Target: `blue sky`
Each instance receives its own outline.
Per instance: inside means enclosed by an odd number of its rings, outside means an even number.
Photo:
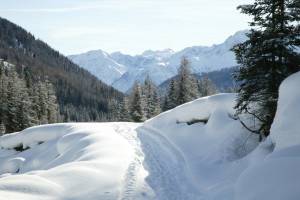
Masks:
[[[8,0],[0,0],[0,16],[6,18],[23,27],[65,55],[79,53],[95,49],[102,49],[109,52],[119,51],[130,54],[137,54],[149,49],[155,50],[168,48],[179,50],[189,46],[202,45],[209,45],[220,43],[235,32],[247,28],[249,19],[246,15],[240,14],[236,7],[241,4],[245,4],[250,2],[250,0]]]

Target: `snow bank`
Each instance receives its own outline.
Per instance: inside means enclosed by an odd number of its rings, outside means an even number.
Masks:
[[[24,148],[33,146],[41,142],[43,142],[55,139],[59,137],[60,137],[68,132],[67,130],[71,128],[73,126],[67,126],[64,124],[56,124],[54,125],[45,125],[37,126],[26,129],[23,131],[19,133],[13,133],[5,135],[3,135],[0,139],[0,147],[6,149],[12,149],[21,146]]]
[[[147,121],[146,124],[150,125],[155,123],[162,124],[159,122],[163,121],[164,126],[170,124],[173,125],[175,121],[179,123],[183,122],[187,122],[194,119],[208,119],[213,112],[217,110],[222,110],[230,114],[234,113],[233,105],[234,107],[236,95],[234,94],[217,94],[217,95],[205,97],[196,100],[182,105],[175,108],[169,111],[163,113],[156,117],[152,119]]]
[[[165,136],[176,146],[181,150],[186,152],[188,156],[192,155],[195,157],[204,159],[205,157],[208,162],[220,162],[233,160],[242,157],[251,151],[257,145],[256,138],[251,136],[250,133],[243,128],[239,121],[232,118],[235,112],[233,108],[235,104],[236,94],[219,94],[217,95],[201,98],[191,102],[184,104],[173,109],[145,122],[144,127],[154,130]],[[194,121],[199,123],[188,125],[188,123]]]
[[[182,199],[212,199],[233,200],[234,182],[247,165],[248,160],[238,161],[247,155],[257,146],[258,142],[257,136],[251,134],[242,126],[238,120],[233,119],[235,100],[236,94],[220,94],[212,96],[206,97],[184,104],[173,109],[145,122],[143,126],[139,128],[141,142],[145,151],[148,145],[145,139],[149,140],[154,137],[157,141],[156,146],[160,151],[155,155],[161,158],[163,152],[171,151],[169,146],[171,146],[175,155],[181,157],[181,162],[185,163],[186,167],[180,167],[180,163],[176,168],[182,168],[177,174],[185,174],[180,176],[187,185],[193,185],[189,188],[195,187],[198,192],[198,197],[193,189],[187,190],[182,189],[183,193],[195,194],[191,197],[184,196]],[[148,180],[150,185],[154,185],[157,178],[156,172],[150,168]],[[174,160],[179,158],[169,155],[164,157],[164,160],[168,160],[172,164],[171,168],[175,166]],[[167,140],[168,145],[163,146],[159,140]],[[151,156],[149,159],[145,153],[145,163],[151,162]],[[199,122],[189,125],[191,121]],[[181,190],[179,185],[177,191]],[[185,179],[181,177],[188,177]]]
[[[47,199],[70,199],[74,200],[91,199],[118,199],[119,196],[123,189],[124,177],[126,173],[134,154],[134,150],[126,138],[119,133],[119,125],[112,123],[79,123],[75,124],[61,124],[47,125],[30,128],[21,132],[1,137],[0,162],[0,199],[22,200]],[[129,134],[135,135],[134,129],[137,125],[128,123],[123,125]],[[32,147],[22,152],[17,152],[11,149],[21,144]]]
[[[277,150],[294,145],[300,144],[300,132],[299,134],[300,126],[300,102],[299,104],[300,96],[300,88],[299,90],[300,82],[300,72],[299,72],[292,75],[285,80],[283,82],[280,87],[279,93],[279,97],[278,106],[276,114],[271,130],[271,137],[273,141],[276,145],[275,149]]]
[[[300,72],[287,78],[280,86],[278,107],[275,119],[272,125],[270,137],[258,145],[258,138],[243,128],[239,121],[233,119],[235,99],[235,94],[221,94],[198,99],[173,109],[145,122],[140,131],[141,144],[146,139],[166,140],[169,142],[155,142],[159,152],[155,155],[162,158],[162,152],[170,151],[170,147],[163,147],[166,143],[173,148],[173,152],[186,166],[182,167],[174,162],[175,156],[167,155],[164,159],[181,169],[180,177],[188,177],[183,182],[196,188],[198,194],[191,190],[177,189],[195,195],[189,198],[185,196],[181,199],[201,199],[216,200],[220,199],[225,200],[255,200],[259,199],[270,200],[296,200],[300,198],[299,186],[300,182],[300,135],[299,131],[300,109],[299,103],[300,95]],[[157,175],[150,167],[148,181],[150,185],[154,185]],[[246,123],[250,126],[249,116],[242,116]],[[145,155],[145,164],[152,160]]]
[[[300,199],[300,191],[299,189],[300,183],[300,106],[299,102],[300,96],[299,84],[300,86],[300,72],[298,72],[285,79],[279,88],[279,98],[276,116],[272,125],[270,136],[265,143],[272,143],[272,146],[275,147],[273,152],[265,153],[259,152],[260,148],[255,149],[256,154],[252,157],[256,158],[261,157],[260,162],[252,162],[252,165],[243,172],[236,183],[235,190],[235,199],[240,200],[254,200],[258,199],[271,200],[280,200],[284,199],[291,200],[296,200]]]

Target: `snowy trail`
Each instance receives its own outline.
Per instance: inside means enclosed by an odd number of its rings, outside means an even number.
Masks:
[[[128,167],[127,171],[123,178],[124,180],[121,192],[118,199],[121,200],[148,199],[175,200],[190,200],[201,199],[201,195],[189,184],[189,179],[187,176],[187,165],[182,155],[163,135],[153,128],[144,126],[139,126],[135,129],[125,124],[116,124],[115,131],[127,140],[134,150],[134,156]],[[145,189],[144,194],[139,196],[140,191],[139,184],[139,170],[145,169],[148,173],[145,179],[144,187],[149,187]],[[154,196],[148,193],[150,188],[154,192]]]
[[[149,174],[146,181],[154,191],[156,195],[156,199],[171,200],[196,200],[202,199],[200,194],[194,188],[189,181],[186,162],[180,152],[160,133],[156,130],[150,127],[143,126],[138,128],[138,136],[141,142],[143,152],[145,155],[143,164]]]
[[[120,125],[121,124],[116,124],[116,129],[115,127],[116,132],[126,139],[132,147],[134,150],[134,156],[128,167],[126,174],[124,176],[124,182],[122,188],[121,194],[119,196],[119,200],[131,200],[135,199],[135,194],[137,189],[138,173],[142,165],[143,154],[140,147],[139,142],[137,138],[137,134],[133,128],[131,127],[126,126],[125,122],[124,124]]]

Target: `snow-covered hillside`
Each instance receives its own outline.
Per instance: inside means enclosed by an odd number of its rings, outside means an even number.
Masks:
[[[2,136],[0,140],[0,199],[11,200],[83,200],[105,199],[110,200],[197,200],[300,200],[300,136],[299,117],[300,109],[299,103],[300,95],[298,87],[300,83],[300,72],[285,79],[280,88],[278,110],[271,131],[271,135],[263,143],[258,143],[258,137],[249,133],[232,115],[234,111],[235,94],[220,94],[199,99],[175,108],[141,124],[129,123],[76,123],[47,125],[30,128],[18,133]],[[241,116],[248,125],[252,125],[252,119],[248,116]],[[24,151],[18,152],[13,148],[21,149],[21,145]]]
[[[157,85],[172,77],[177,74],[177,69],[183,56],[187,57],[191,62],[192,69],[194,73],[207,72],[224,68],[235,66],[236,62],[234,54],[230,50],[233,46],[246,40],[245,31],[240,31],[226,39],[224,43],[208,47],[204,46],[199,46],[189,47],[177,52],[170,49],[166,49],[161,51],[153,51],[149,50],[140,55],[132,56],[123,54],[120,52],[109,54],[101,50],[88,52],[82,54],[69,56],[69,58],[82,67],[88,70],[106,83],[113,86],[117,89],[124,92],[131,88],[135,81],[143,81],[148,73],[152,79]]]
[[[77,64],[82,67],[88,70],[93,74],[95,75],[101,80],[107,84],[110,85],[115,81],[119,79],[127,70],[127,67],[123,65],[118,63],[107,53],[103,51],[99,50],[94,50],[96,51],[91,51],[86,53],[81,56],[77,56],[73,55],[69,56],[70,59]]]

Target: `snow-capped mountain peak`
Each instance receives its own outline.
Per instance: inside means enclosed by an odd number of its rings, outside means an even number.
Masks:
[[[93,74],[95,75],[101,80],[107,84],[110,85],[116,80],[120,78],[127,70],[127,67],[115,61],[108,53],[101,50],[94,50],[86,53],[81,54],[77,55],[73,55],[69,56],[70,59],[77,64],[82,67],[88,70]]]
[[[206,72],[236,66],[235,54],[230,50],[233,46],[246,40],[247,38],[246,34],[247,30],[243,31],[239,31],[225,40],[224,43],[210,46],[198,46],[188,47],[180,51],[176,52],[171,49],[157,50],[145,50],[142,54],[133,56],[124,54],[121,52],[115,52],[110,54],[101,50],[90,51],[82,54],[69,56],[71,60],[80,66],[88,70],[104,82],[123,92],[125,92],[131,88],[135,81],[143,81],[148,74],[157,85],[176,75],[181,59],[183,56],[187,57],[190,61],[193,73],[197,73]]]
[[[152,50],[148,50],[144,51],[141,55],[147,57],[160,57],[167,58],[174,54],[176,52],[171,49],[165,49],[163,50],[158,50],[154,51]]]

